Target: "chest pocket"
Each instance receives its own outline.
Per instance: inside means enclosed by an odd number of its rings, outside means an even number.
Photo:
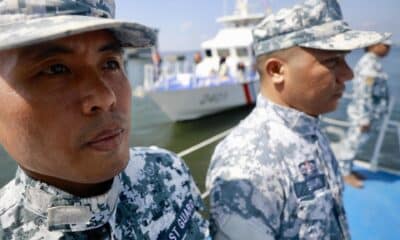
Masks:
[[[315,193],[315,198],[308,200],[300,200],[298,205],[297,218],[299,237],[301,239],[344,239],[336,211],[337,210],[334,199],[330,190],[325,188],[323,191],[319,191]]]
[[[323,189],[325,190],[316,192],[313,199],[304,199],[299,201],[297,212],[297,219],[299,238],[312,239],[324,239],[330,224],[328,222],[330,218],[330,214],[332,206],[331,200],[332,200],[329,190]]]

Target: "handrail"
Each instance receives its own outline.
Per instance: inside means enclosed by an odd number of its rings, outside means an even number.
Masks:
[[[377,142],[374,149],[373,155],[371,161],[371,165],[370,169],[376,171],[377,169],[379,158],[384,137],[389,121],[393,109],[394,103],[396,101],[390,101],[388,112],[384,118],[381,129],[380,130]]]
[[[376,171],[378,168],[379,158],[385,134],[386,131],[388,126],[393,126],[397,128],[397,132],[400,145],[400,122],[395,121],[391,120],[390,119],[393,109],[394,106],[396,102],[396,99],[392,99],[394,100],[389,102],[388,113],[384,118],[383,122],[380,129],[377,141],[375,145],[373,154],[371,159],[370,170]],[[341,120],[333,119],[329,118],[321,117],[321,121],[325,122],[329,124],[344,127],[350,127],[351,125],[349,122]]]
[[[334,119],[325,117],[320,117],[321,121],[325,122],[332,125],[335,125],[343,127],[349,127],[352,125],[346,121]]]
[[[398,126],[397,129],[398,137],[399,149],[400,151],[400,126]]]

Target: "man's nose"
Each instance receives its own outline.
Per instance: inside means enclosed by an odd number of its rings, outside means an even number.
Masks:
[[[345,60],[343,60],[343,62],[340,66],[338,70],[339,72],[336,74],[338,75],[337,78],[340,82],[345,82],[350,80],[353,79],[354,75],[352,70],[349,66]]]
[[[103,111],[110,111],[115,106],[116,102],[116,96],[114,91],[106,80],[101,77],[101,73],[97,73],[96,71],[89,71],[85,73],[85,77],[82,83],[83,88],[82,109],[83,113],[88,115]]]

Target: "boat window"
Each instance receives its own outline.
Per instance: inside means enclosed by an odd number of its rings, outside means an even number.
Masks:
[[[208,57],[212,57],[212,50],[210,49],[205,49],[205,56]]]
[[[238,48],[237,50],[236,48],[237,56],[240,57],[247,57],[248,55],[248,49],[246,48]]]
[[[219,57],[228,57],[230,55],[229,50],[230,49],[218,49],[217,52]]]

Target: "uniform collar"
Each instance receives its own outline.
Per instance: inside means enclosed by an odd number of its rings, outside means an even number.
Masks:
[[[379,56],[373,52],[366,52],[366,54],[364,54],[370,58],[377,59],[379,59]]]
[[[309,135],[315,135],[317,130],[319,129],[319,121],[318,117],[314,117],[306,114],[297,110],[276,104],[269,100],[268,100],[263,96],[260,93],[257,98],[257,108],[268,110],[269,116],[279,120],[285,125],[290,128],[294,131],[304,136]]]
[[[64,232],[73,231],[83,231],[97,228],[107,223],[114,212],[116,208],[121,187],[120,181],[119,177],[115,177],[111,189],[106,193],[98,196],[87,198],[83,198],[77,197],[47,184],[33,179],[26,175],[20,167],[17,171],[16,181],[25,186],[24,197],[24,206],[31,211],[38,215],[47,219],[48,229],[51,231],[55,230]]]

